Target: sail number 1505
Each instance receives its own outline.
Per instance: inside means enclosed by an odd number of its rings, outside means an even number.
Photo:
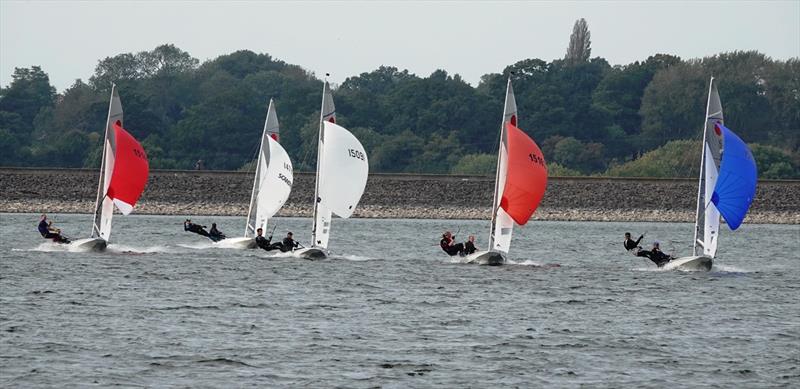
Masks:
[[[365,156],[364,153],[358,150],[350,149],[348,149],[349,156],[355,158],[359,159],[363,161],[365,160]]]

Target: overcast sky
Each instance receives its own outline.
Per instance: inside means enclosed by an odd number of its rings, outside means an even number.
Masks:
[[[483,74],[503,71],[503,67],[525,58],[539,58],[547,61],[564,56],[575,19],[586,18],[591,32],[592,55],[606,58],[612,64],[626,64],[662,52],[692,59],[733,50],[757,50],[776,59],[800,57],[800,0],[772,1],[661,1],[582,1],[578,2],[520,1],[455,1],[383,2],[327,1],[323,2],[211,1],[32,1],[0,0],[0,85],[8,86],[14,68],[40,65],[60,92],[77,80],[90,78],[99,59],[123,53],[150,50],[161,44],[171,43],[203,61],[241,49],[264,53],[315,72],[318,76],[330,71],[332,81],[339,83],[348,77],[388,64],[425,77],[438,68],[460,75],[475,86]]]

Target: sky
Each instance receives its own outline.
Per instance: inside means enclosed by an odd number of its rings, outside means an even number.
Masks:
[[[459,76],[476,86],[483,74],[501,72],[506,66],[530,57],[550,61],[564,56],[575,20],[585,17],[591,32],[592,55],[606,58],[612,65],[627,64],[657,53],[673,54],[688,60],[735,50],[757,50],[777,60],[800,56],[800,0],[770,1],[536,1],[258,1],[38,1],[0,0],[0,85],[8,86],[15,67],[40,66],[50,77],[51,83],[61,92],[79,78],[87,81],[100,59],[123,53],[145,51],[169,42],[203,61],[243,49],[265,54],[314,72],[318,77],[330,72],[334,84],[384,65],[405,69],[424,78],[438,68]]]

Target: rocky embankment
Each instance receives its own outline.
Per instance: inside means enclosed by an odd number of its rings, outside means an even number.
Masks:
[[[550,178],[547,191],[540,207],[533,218],[537,220],[660,221],[693,221],[697,183],[691,179]],[[354,216],[384,218],[434,218],[489,219],[494,180],[490,177],[422,175],[372,174],[369,179],[365,193]],[[252,184],[252,173],[201,171],[152,171],[147,187],[136,209],[137,214],[200,215],[246,215]],[[0,212],[33,212],[92,213],[99,173],[94,170],[70,169],[6,169],[0,169]],[[800,224],[800,181],[761,181],[756,196],[746,223],[781,223]],[[296,173],[291,197],[280,212],[280,216],[310,216],[314,191],[314,175],[306,173]]]

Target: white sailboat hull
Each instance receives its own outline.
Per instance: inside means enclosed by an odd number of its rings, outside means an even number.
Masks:
[[[482,265],[495,266],[503,265],[505,262],[505,258],[503,254],[499,252],[491,251],[478,251],[463,258],[465,263]]]
[[[292,255],[298,258],[310,260],[320,260],[328,258],[326,254],[323,250],[316,248],[303,248],[292,251]]]
[[[664,265],[661,269],[670,270],[699,271],[708,271],[711,269],[713,262],[712,258],[705,256],[688,256],[674,259]]]
[[[258,248],[254,238],[242,237],[237,237],[233,238],[227,238],[219,241],[214,244],[222,248],[243,249],[253,249]]]
[[[70,250],[79,251],[91,251],[100,252],[105,250],[107,246],[107,242],[105,239],[99,238],[86,238],[74,241],[69,244]]]

